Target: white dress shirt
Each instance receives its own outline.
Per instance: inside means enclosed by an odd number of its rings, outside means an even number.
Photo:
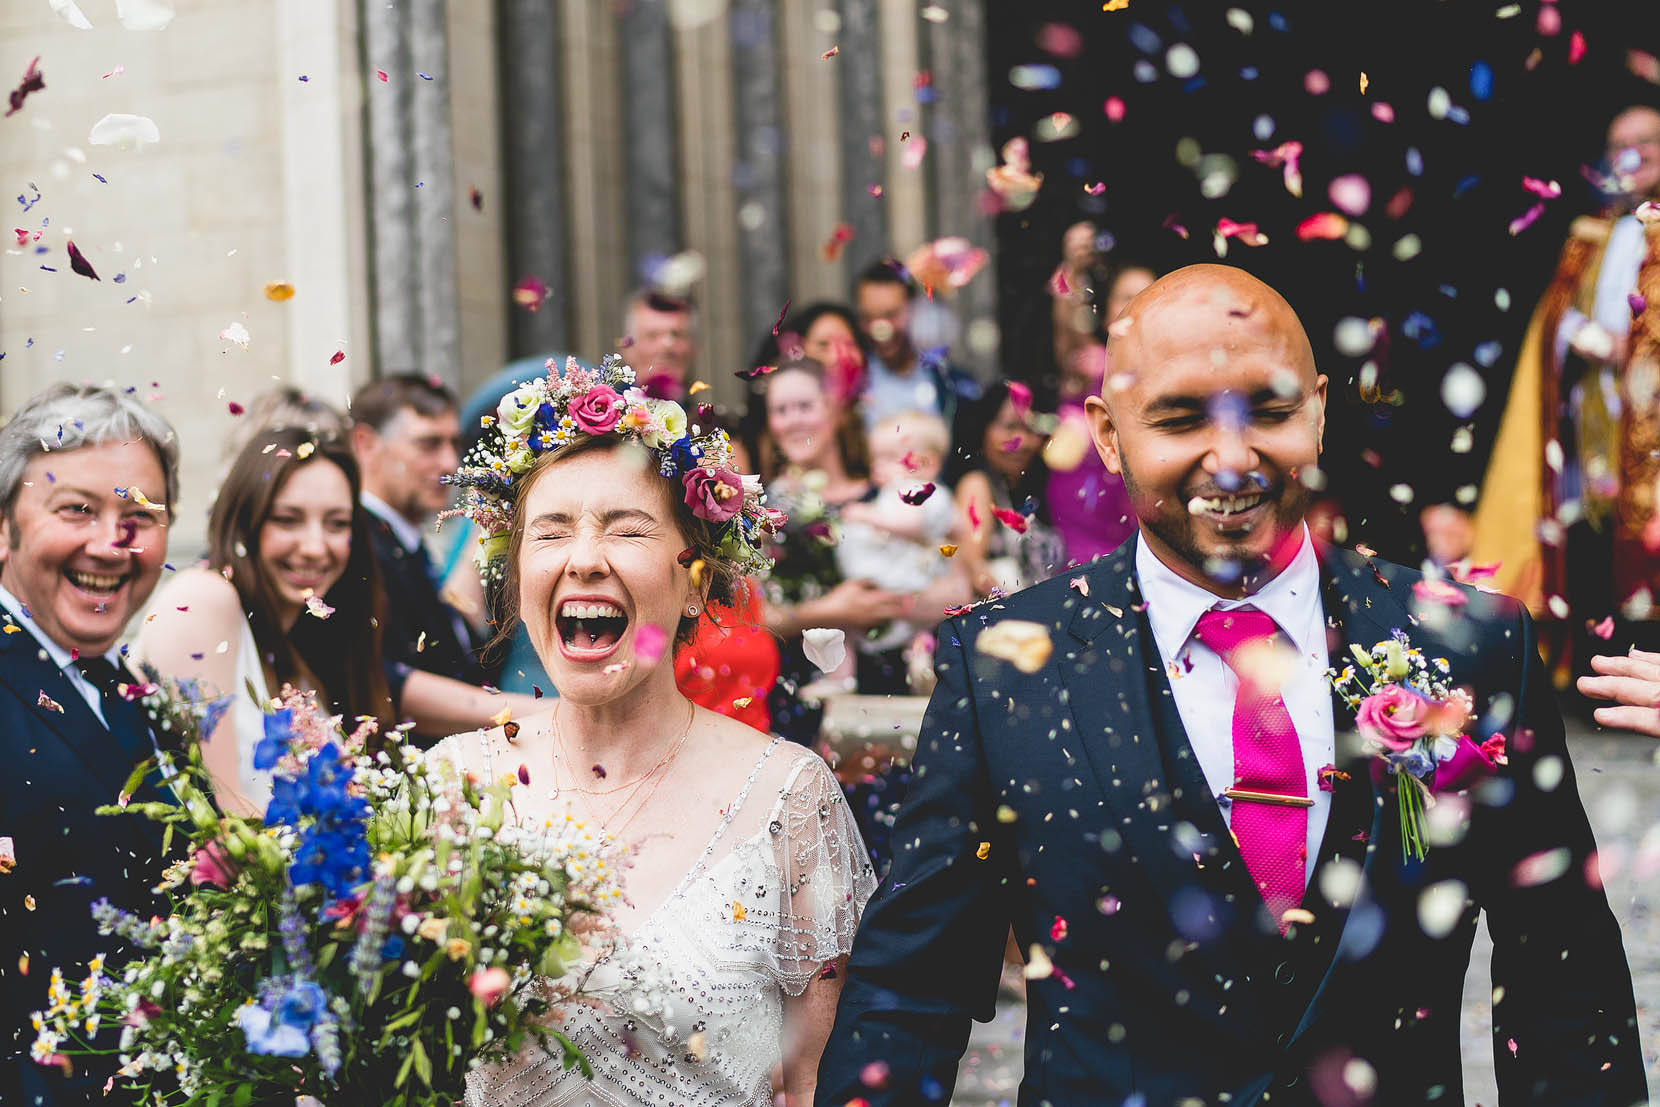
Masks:
[[[108,724],[103,712],[100,692],[86,677],[76,664],[71,652],[54,641],[39,628],[32,619],[24,616],[22,603],[4,587],[0,585],[0,604],[16,624],[27,631],[62,672],[70,684],[86,703],[107,730]],[[118,645],[107,651],[104,657],[119,669],[124,668]]]
[[[1198,640],[1193,631],[1204,612],[1251,606],[1270,616],[1296,649],[1298,661],[1280,691],[1299,738],[1309,797],[1305,883],[1312,877],[1330,811],[1330,794],[1319,789],[1318,771],[1334,761],[1335,743],[1319,563],[1305,525],[1300,548],[1287,567],[1252,595],[1240,600],[1223,599],[1178,575],[1157,557],[1138,534],[1135,564],[1151,630],[1167,671],[1175,704],[1210,790],[1216,797],[1224,819],[1231,824],[1231,802],[1221,794],[1234,785],[1233,714],[1239,680],[1218,654]]]

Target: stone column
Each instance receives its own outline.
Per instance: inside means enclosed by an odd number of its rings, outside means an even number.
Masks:
[[[568,321],[571,308],[565,218],[564,160],[569,154],[563,143],[560,36],[558,12],[545,0],[499,0],[500,66],[507,250],[507,284],[531,274],[549,286],[549,296],[537,312],[510,307],[510,358],[570,351],[571,331]]]
[[[778,317],[789,291],[790,254],[784,183],[784,134],[781,126],[778,27],[773,0],[734,0],[731,23],[738,161],[735,168],[738,238],[742,302],[739,316],[742,335],[741,356],[747,358]]]
[[[409,113],[414,179],[408,186],[415,198],[411,210],[419,278],[414,290],[421,339],[417,362],[420,372],[441,378],[453,388],[461,387],[460,328],[455,241],[451,216],[455,209],[454,158],[450,112],[449,43],[445,0],[411,0],[408,17],[411,71],[403,75]]]
[[[401,11],[379,0],[363,0],[361,8],[364,49],[370,208],[374,351],[373,363],[380,372],[415,370],[420,364],[421,329],[417,316],[419,269],[419,251],[414,232],[414,165],[405,99],[411,82],[418,80],[411,69],[406,22]],[[375,71],[388,73],[388,81],[380,82]]]
[[[932,164],[936,199],[935,234],[964,236],[977,245],[995,252],[993,226],[979,210],[979,196],[985,187],[985,171],[991,164],[986,73],[986,26],[984,0],[967,0],[951,6],[947,20],[928,24],[927,45],[935,99],[928,113],[929,160]],[[998,366],[995,338],[996,294],[992,271],[983,273],[963,289],[955,303],[964,325],[964,339],[953,352],[961,363],[986,379]]]
[[[844,220],[853,228],[853,235],[845,250],[849,276],[854,278],[867,265],[889,252],[887,213],[884,200],[871,194],[871,186],[885,186],[886,117],[883,107],[882,57],[878,31],[878,0],[840,0],[841,24],[838,41],[839,52],[829,63],[839,67],[842,123],[842,179]],[[839,298],[845,299],[849,290],[843,289]]]
[[[619,183],[626,194],[629,276],[630,285],[642,284],[646,258],[679,252],[681,237],[677,206],[676,107],[674,97],[673,43],[666,0],[634,0],[618,19],[621,61],[615,78],[620,82],[624,116],[621,134],[605,137],[605,141],[619,141],[624,147],[624,179]]]

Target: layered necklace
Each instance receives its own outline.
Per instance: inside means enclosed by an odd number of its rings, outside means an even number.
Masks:
[[[562,762],[572,781],[581,781],[577,769],[565,752],[559,721],[560,705],[556,703],[552,717],[554,778],[554,786],[549,794],[549,799],[556,800],[565,792],[574,793],[581,805],[598,823],[601,830],[618,839],[626,828],[649,803],[668,774],[668,770],[687,741],[695,716],[695,704],[688,701],[688,717],[680,735],[653,766],[633,779],[603,788],[590,788],[574,783],[568,787],[561,787],[559,766]],[[610,796],[627,791],[608,815],[601,813],[590,797]],[[627,817],[614,828],[610,825],[627,811]],[[640,794],[649,781],[651,786],[641,799]]]

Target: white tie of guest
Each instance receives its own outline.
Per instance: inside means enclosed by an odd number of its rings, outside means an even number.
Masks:
[[[589,987],[609,992],[605,1009],[567,1003],[561,1030],[583,1051],[596,1072],[592,1082],[534,1044],[514,1060],[479,1069],[468,1082],[467,1107],[550,1107],[554,1105],[766,1107],[772,1103],[770,1076],[781,1057],[785,998],[801,995],[826,963],[850,951],[863,905],[875,888],[874,874],[841,787],[818,756],[775,738],[765,749],[698,859],[673,892],[628,936],[626,948],[592,966]],[[766,809],[745,803],[770,756],[795,758],[775,799]],[[459,768],[471,760],[493,779],[489,747],[475,734],[449,739],[440,747]]]

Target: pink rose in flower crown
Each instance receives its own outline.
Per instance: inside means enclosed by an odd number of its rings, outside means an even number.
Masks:
[[[1414,741],[1426,734],[1434,704],[1399,684],[1388,684],[1363,700],[1356,714],[1356,726],[1363,737],[1376,741],[1392,751],[1402,751],[1411,746]]]
[[[724,523],[739,513],[743,503],[743,487],[741,478],[736,472],[699,467],[689,470],[682,478],[685,490],[685,502],[697,517],[713,523]]]
[[[617,425],[622,413],[622,397],[611,387],[599,384],[571,402],[568,410],[571,417],[582,431],[591,435],[609,434]]]

